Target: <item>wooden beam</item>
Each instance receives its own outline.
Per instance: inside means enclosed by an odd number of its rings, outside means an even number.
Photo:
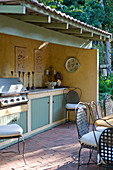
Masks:
[[[89,36],[90,41],[91,40],[98,41],[103,41],[102,36],[100,35],[95,35],[94,33],[93,37],[90,38]]]
[[[103,41],[109,41],[109,43],[111,39],[109,38],[107,38]]]
[[[93,32],[83,32],[82,35],[84,37],[93,37]]]
[[[84,37],[88,38],[93,37],[93,32],[82,32],[82,34],[76,34],[76,36]]]
[[[67,35],[69,34],[64,34],[60,33],[57,31],[55,31],[43,28],[44,27],[39,27],[33,24],[31,24],[24,22],[21,21],[10,17],[8,17],[5,15],[0,15],[0,33],[5,34],[16,36],[17,36],[30,39],[41,41],[46,41],[52,43],[59,44],[59,45],[75,47],[84,48],[91,48],[91,42],[90,40],[82,39],[78,37]]]
[[[82,29],[88,32],[92,32],[97,35],[107,36],[106,35],[108,34],[104,33],[103,33],[99,31],[92,28],[87,27],[83,25],[72,20],[68,20],[66,17],[62,17],[62,15],[59,15],[55,13],[40,7],[33,4],[28,4],[28,2],[26,1],[24,2],[27,8],[33,10],[35,12],[37,12],[44,15],[50,15],[51,17],[52,18],[58,21],[61,21],[62,23],[66,23],[66,22],[70,25],[74,27],[74,26],[78,28],[81,28],[82,26]]]
[[[25,14],[26,12],[26,7],[23,5],[0,5],[0,13],[6,13],[19,14]]]
[[[7,15],[10,17],[21,20],[27,22],[34,22],[39,23],[37,22],[42,23],[50,23],[51,21],[51,17],[50,16],[46,16],[34,15]]]
[[[110,37],[106,36],[103,36],[102,39],[104,41],[110,41]]]
[[[40,24],[37,23],[36,25],[42,26],[46,28],[57,29],[68,29],[68,24],[66,23],[47,23],[49,24],[39,23]]]
[[[74,34],[82,34],[82,28],[68,28],[70,29],[61,30],[57,30],[63,33]]]

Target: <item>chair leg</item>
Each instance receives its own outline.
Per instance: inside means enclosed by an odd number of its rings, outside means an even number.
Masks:
[[[81,145],[79,152],[78,159],[78,166],[77,170],[79,170],[80,162],[80,155],[82,147]]]
[[[18,151],[20,155],[19,143],[19,137],[18,139]]]
[[[67,123],[67,111],[66,109],[65,116],[65,123]]]
[[[98,170],[100,170],[100,166],[98,166]]]
[[[67,115],[68,127],[69,129],[69,111],[67,111]]]
[[[94,151],[90,149],[89,159],[87,164],[89,165],[91,158],[93,152]]]
[[[23,154],[22,154],[25,165],[26,165],[25,157],[24,154],[25,148],[25,144],[23,136],[21,136],[21,138],[23,142]]]
[[[66,119],[65,123],[68,123],[68,129],[69,127],[69,111],[66,110]]]

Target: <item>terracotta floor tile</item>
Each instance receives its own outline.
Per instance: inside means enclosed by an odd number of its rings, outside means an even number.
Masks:
[[[31,137],[31,138],[25,140],[25,159],[27,163],[27,165],[25,165],[23,160],[22,155],[18,155],[18,153],[0,153],[0,170],[57,170],[77,170],[78,153],[80,145],[78,141],[78,137],[77,133],[76,126],[75,124],[70,124],[69,129],[67,124],[63,124],[63,125],[58,126],[49,130]],[[83,149],[81,155],[81,159],[82,163],[84,160],[86,163],[88,159],[87,154],[88,156],[88,151],[87,149]],[[98,169],[98,165],[90,165],[88,166],[82,166],[81,165],[80,170],[90,170]],[[17,144],[14,145],[7,148],[7,151],[12,150],[17,152]],[[96,153],[95,151],[93,158],[94,159],[96,160]],[[22,143],[20,143],[20,147],[22,148]]]

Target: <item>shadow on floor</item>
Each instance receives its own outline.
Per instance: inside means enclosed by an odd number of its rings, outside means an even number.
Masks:
[[[76,126],[75,124],[70,124],[69,129],[67,124],[62,124],[64,125],[61,125],[51,129],[44,132],[31,137],[25,140],[25,157],[27,165],[25,165],[23,160],[22,155],[7,153],[4,154],[0,153],[0,170],[50,170],[56,170],[54,169],[63,170],[77,170],[78,153],[80,146],[79,142],[78,141],[78,137],[77,133]],[[88,149],[83,149],[81,153],[81,161],[83,162],[87,162],[88,160]],[[80,170],[94,170],[98,168],[98,166],[96,165],[86,165],[80,167]],[[17,144],[15,144],[4,150],[12,150],[17,152]],[[96,153],[95,151],[93,158],[95,161],[96,159]],[[22,143],[20,143],[21,153],[22,151]]]

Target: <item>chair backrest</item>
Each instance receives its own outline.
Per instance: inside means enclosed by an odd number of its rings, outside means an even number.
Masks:
[[[90,115],[92,123],[96,122],[95,121],[98,117],[97,109],[96,104],[94,101],[91,101],[90,106],[91,107],[90,110]]]
[[[76,87],[72,88],[74,87],[71,87],[69,88],[64,90],[64,96],[66,101],[66,103],[74,104],[78,104],[81,98],[82,92],[80,88]],[[67,93],[65,93],[66,90],[67,90]]]
[[[92,123],[94,123],[96,119],[102,118],[103,116],[102,103],[101,101],[97,101],[96,103],[93,101],[91,101],[90,106],[91,107],[90,114],[91,119]]]
[[[111,114],[113,114],[113,103],[111,97],[112,96],[107,96],[108,97],[105,97],[104,103],[105,113],[106,117],[107,116]]]
[[[80,138],[85,134],[89,132],[89,127],[87,115],[86,111],[87,113],[86,109],[85,109],[81,107],[77,107],[76,110],[76,122],[78,134],[79,138]]]
[[[104,130],[100,136],[99,141],[99,146],[98,150],[99,149],[98,151],[100,156],[101,163],[102,162],[109,166],[112,166],[113,169],[113,128],[111,127],[112,128],[108,128]]]
[[[97,112],[99,118],[103,118],[104,117],[103,110],[103,102],[100,100],[96,102]]]

